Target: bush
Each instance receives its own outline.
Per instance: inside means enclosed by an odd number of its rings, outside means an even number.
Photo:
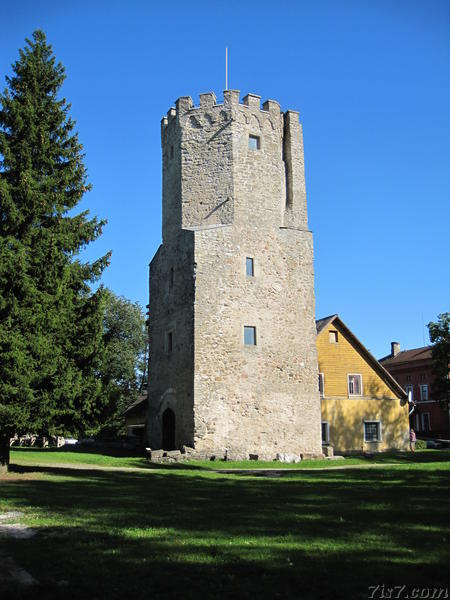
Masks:
[[[427,448],[427,444],[425,440],[417,439],[416,442],[416,449],[419,450],[424,450]]]

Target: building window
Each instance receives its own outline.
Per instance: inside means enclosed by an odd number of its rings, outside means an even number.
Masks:
[[[415,431],[419,432],[420,430],[420,415],[416,413],[414,419],[415,427]]]
[[[260,148],[260,137],[253,135],[249,135],[248,144],[249,149],[252,150],[259,150]]]
[[[381,421],[364,421],[364,442],[381,442]]]
[[[411,382],[411,375],[406,375],[406,382]]]
[[[427,401],[428,399],[428,385],[426,384],[421,384],[420,387],[420,400],[423,401]]]
[[[256,327],[250,326],[244,326],[244,344],[247,345],[256,345]]]
[[[320,396],[323,397],[324,395],[324,375],[323,373],[319,373],[318,376],[318,385]]]
[[[254,262],[253,258],[247,257],[246,258],[246,276],[251,277],[255,276],[254,275]]]
[[[330,439],[329,434],[329,422],[324,421],[323,420],[321,424],[322,432],[322,444],[328,444]]]
[[[170,148],[170,158],[173,159],[174,155],[174,148],[173,144]]]
[[[167,354],[169,354],[172,352],[173,348],[173,333],[172,331],[168,331],[167,333],[166,331],[165,344],[165,349]]]
[[[329,333],[329,342],[334,344],[338,343],[338,332],[336,331],[330,330]]]
[[[405,387],[405,391],[408,395],[408,399],[409,398],[411,402],[414,400],[413,395],[414,397],[413,390],[413,385],[406,385]]]
[[[361,375],[357,374],[348,374],[348,391],[349,395],[356,396],[362,396],[362,379]]]
[[[174,271],[173,267],[171,267],[169,273],[169,290],[173,288],[174,280]]]
[[[430,417],[430,413],[428,412],[421,414],[422,427],[422,431],[430,431],[431,429]]]

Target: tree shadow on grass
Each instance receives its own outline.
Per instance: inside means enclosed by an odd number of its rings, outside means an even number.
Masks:
[[[415,469],[411,471],[395,469],[297,473],[288,479],[276,480],[179,471],[175,472],[131,473],[65,469],[46,467],[44,472],[50,477],[2,483],[0,501],[37,519],[29,524],[39,532],[30,540],[2,540],[15,558],[41,582],[31,597],[100,598],[192,599],[227,598],[369,598],[368,586],[380,583],[428,587],[446,584],[449,555],[447,543],[442,538],[449,539],[449,471]]]
[[[419,451],[414,453],[408,452],[388,452],[376,454],[372,459],[378,463],[391,464],[395,463],[402,464],[423,464],[441,462],[450,462],[450,452],[447,450],[428,450],[424,451]],[[360,454],[356,454],[351,457],[364,458],[364,455]]]
[[[158,463],[149,461],[144,454],[124,449],[106,449],[87,447],[75,447],[69,446],[66,448],[44,448],[13,447],[12,449],[18,458],[27,460],[30,456],[35,460],[45,462],[45,457],[51,456],[51,462],[56,462],[53,458],[58,457],[60,463],[64,463],[66,454],[70,454],[70,461],[66,461],[73,464],[73,455],[80,455],[80,462],[82,465],[83,455],[95,455],[100,457],[140,459],[139,464],[119,465],[119,468],[137,467],[145,469],[156,470],[166,469],[183,470],[209,470],[213,469],[215,464],[223,461],[211,461],[211,467],[190,462]],[[85,463],[107,467],[115,465],[90,460]],[[17,465],[13,462],[11,466],[16,470],[22,465]]]
[[[144,458],[144,453],[129,448],[111,445],[77,445],[67,445],[59,447],[49,447],[45,448],[39,447],[11,446],[11,450],[24,455],[36,453],[43,453],[63,456],[67,453],[84,455],[82,454],[91,454],[101,456],[131,458]]]

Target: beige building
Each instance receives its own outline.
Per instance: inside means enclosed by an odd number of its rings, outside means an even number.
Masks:
[[[218,105],[214,93],[200,94],[200,106],[194,106],[190,97],[181,97],[162,121],[163,185],[163,241],[150,265],[150,350],[148,440],[151,448],[178,449],[184,445],[195,448],[196,454],[249,458],[269,459],[321,454],[320,400],[317,384],[318,367],[315,340],[313,255],[312,234],[308,231],[302,132],[297,111],[281,112],[278,102],[269,99],[261,106],[260,97],[249,93],[240,104],[238,90],[224,91],[224,101]]]

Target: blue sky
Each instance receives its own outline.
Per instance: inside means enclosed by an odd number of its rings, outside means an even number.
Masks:
[[[429,343],[425,324],[450,308],[449,241],[450,161],[450,2],[446,0],[235,1],[155,2],[139,0],[3,1],[0,28],[0,76],[2,83],[25,40],[36,28],[43,28],[68,76],[62,92],[72,104],[71,113],[85,149],[89,178],[94,187],[80,206],[109,221],[102,237],[86,251],[90,259],[112,249],[112,262],[102,281],[114,291],[144,305],[148,302],[148,264],[161,240],[161,180],[160,119],[180,95],[191,95],[196,103],[199,93],[213,90],[219,98],[224,88],[224,48],[229,46],[229,87],[280,101],[282,108],[300,110],[304,134],[309,223],[315,237],[316,317],[337,313],[377,358],[388,353],[391,340],[399,341],[404,349]]]

